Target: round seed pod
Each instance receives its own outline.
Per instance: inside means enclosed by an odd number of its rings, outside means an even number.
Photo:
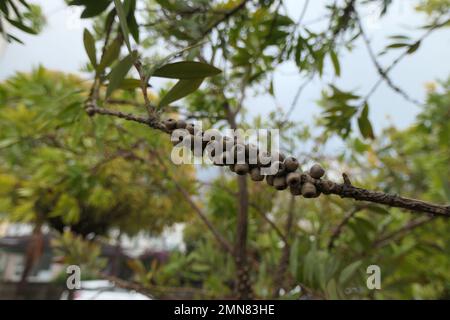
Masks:
[[[172,131],[176,129],[177,121],[175,119],[171,118],[164,120],[164,122],[163,122],[166,128],[170,131]]]
[[[290,191],[292,195],[297,196],[302,194],[301,191],[301,186],[299,183],[298,185],[292,186],[290,186]]]
[[[309,174],[310,172],[310,176],[316,179],[320,179],[325,173],[325,170],[318,164],[314,164],[310,169]]]
[[[323,180],[321,184],[321,191],[325,194],[329,194],[331,193],[331,189],[334,187],[334,183],[328,180]]]
[[[266,151],[259,151],[258,154],[258,158],[257,165],[260,167],[268,167],[271,165],[271,161],[272,159],[268,152]]]
[[[186,128],[184,129],[188,130],[188,132],[192,135],[196,134],[195,133],[195,128],[194,124],[190,123],[187,123]]]
[[[291,186],[296,186],[300,184],[301,180],[301,174],[298,172],[291,172],[287,174],[286,179],[288,185]]]
[[[317,191],[315,185],[309,182],[307,182],[303,184],[301,188],[301,194],[306,198],[311,198],[316,197]]]
[[[299,163],[297,159],[293,157],[288,157],[284,160],[284,164],[287,172],[293,172],[297,170],[299,166]]]
[[[176,124],[176,128],[179,129],[185,129],[187,125],[187,123],[183,120],[177,120]]]
[[[235,164],[234,166],[234,170],[236,174],[240,175],[244,175],[248,173],[249,172],[249,168],[248,164]]]
[[[287,187],[286,176],[277,176],[274,178],[273,185],[277,190],[285,190]]]
[[[261,174],[260,169],[261,168],[255,167],[251,169],[250,172],[251,179],[254,181],[260,181],[264,180],[264,175]]]
[[[267,175],[266,177],[266,181],[269,186],[273,186],[274,184],[274,180],[275,176],[273,175]]]

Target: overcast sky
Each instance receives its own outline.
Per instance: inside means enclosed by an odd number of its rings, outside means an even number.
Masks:
[[[41,4],[48,21],[44,31],[38,36],[20,35],[25,45],[11,44],[0,50],[0,79],[4,79],[18,71],[28,71],[40,64],[51,69],[76,73],[87,59],[82,45],[82,31],[88,22],[79,19],[79,10],[67,7],[62,0],[41,0],[36,2]],[[445,30],[436,32],[426,40],[415,54],[404,59],[391,73],[392,79],[415,99],[423,101],[425,95],[424,84],[430,81],[447,78],[450,73],[449,59],[450,55],[450,27]],[[386,36],[401,33],[418,37],[424,32],[411,28],[426,23],[424,15],[415,12],[412,5],[416,1],[406,0],[396,0],[391,7],[388,15],[380,20],[377,12],[371,8],[363,13],[366,27],[377,53],[387,44]],[[373,96],[370,101],[371,108],[370,117],[377,132],[389,122],[403,128],[411,123],[419,110],[417,106],[406,101],[383,84]],[[354,50],[343,55],[341,62],[343,73],[337,84],[344,89],[358,89],[363,96],[378,79],[377,73],[370,61],[362,42],[358,42]],[[275,90],[277,102],[265,95],[253,96],[245,101],[252,115],[259,114],[265,115],[275,104],[288,109],[298,86],[303,82],[294,64],[284,64],[275,75]],[[316,102],[325,83],[332,80],[332,69],[327,65],[324,79],[312,81],[305,89],[293,115],[294,119],[301,119],[306,122],[311,122],[313,117],[321,112]],[[330,1],[317,0],[311,1],[303,21],[307,23],[324,14],[324,4]],[[295,21],[299,17],[303,2],[299,0],[288,0],[289,13]],[[386,65],[396,54],[386,55],[382,60]],[[312,24],[310,28],[320,27],[320,24]]]

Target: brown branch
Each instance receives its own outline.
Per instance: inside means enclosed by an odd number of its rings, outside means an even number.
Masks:
[[[96,114],[113,116],[124,119],[130,121],[139,122],[137,123],[145,124],[152,128],[162,131],[166,133],[170,133],[169,132],[162,122],[155,116],[149,117],[146,118],[129,113],[126,113],[110,109],[102,108],[96,106],[91,100],[86,103],[86,111],[88,115],[92,116]]]
[[[348,183],[339,184],[328,180],[322,180],[312,179],[312,181],[324,194],[333,194],[338,195],[342,198],[349,198],[360,201],[365,201],[401,208],[415,212],[421,212],[449,218],[450,216],[450,205],[438,205],[419,200],[399,196],[395,194],[390,194],[378,191],[373,191],[356,187]]]
[[[422,104],[421,102],[411,97],[404,91],[398,86],[394,83],[385,70],[381,66],[381,65],[377,59],[375,54],[370,43],[370,41],[364,29],[361,21],[356,11],[355,10],[356,17],[356,21],[359,27],[363,40],[365,44],[370,57],[377,71],[381,77],[387,84],[393,90],[400,95],[406,100],[414,104],[421,106]]]
[[[420,212],[450,218],[450,205],[439,205],[419,200],[404,197],[394,194],[390,194],[378,191],[374,191],[356,187],[347,182],[342,184],[333,182],[328,180],[322,180],[312,179],[311,181],[325,194],[333,194],[338,195],[342,198],[349,198],[360,201],[364,201],[382,204],[388,206],[402,208],[414,212]],[[86,110],[90,115],[98,114],[114,116],[127,120],[145,124],[155,129],[168,133],[163,123],[156,118],[151,119],[108,109],[95,107],[91,105]]]
[[[286,278],[286,272],[288,268],[289,264],[290,256],[291,245],[289,240],[292,232],[292,228],[294,219],[295,203],[295,197],[291,194],[290,200],[287,217],[285,228],[285,237],[284,246],[282,250],[281,256],[277,270],[274,279],[274,284],[273,297],[276,298],[279,296],[281,290],[284,286]]]
[[[223,17],[220,18],[215,21],[206,29],[202,32],[200,39],[204,38],[205,37],[210,33],[217,27],[222,23],[225,22],[235,14],[239,11],[244,8],[248,0],[243,0],[233,8],[228,11],[223,13]]]
[[[419,44],[425,39],[435,30],[441,27],[446,25],[449,21],[450,20],[447,20],[443,22],[439,22],[437,21],[441,18],[439,17],[434,21],[436,21],[415,43],[415,44]],[[387,75],[403,58],[407,56],[410,52],[409,53],[410,48],[409,47],[401,53],[388,67],[384,69],[384,74]],[[377,89],[384,79],[381,77],[373,86],[366,95],[361,106],[362,106],[367,102],[370,97]]]
[[[334,243],[340,235],[344,227],[356,213],[363,209],[365,207],[355,206],[352,210],[347,213],[342,220],[333,231],[328,244],[328,250],[329,250],[333,249],[334,245]]]
[[[377,248],[383,247],[387,244],[392,240],[396,239],[405,235],[414,229],[419,227],[433,220],[436,217],[431,217],[421,218],[413,220],[409,222],[399,229],[383,236],[375,240],[372,247]]]
[[[249,202],[249,203],[256,211],[271,227],[277,234],[281,239],[282,241],[286,243],[288,240],[286,237],[286,236],[276,224],[266,215],[259,205],[252,201]]]

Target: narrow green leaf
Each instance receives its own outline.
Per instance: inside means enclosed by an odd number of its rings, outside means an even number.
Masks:
[[[141,86],[141,81],[140,79],[136,79],[128,78],[129,79],[124,79],[120,85],[119,88],[125,90],[130,90],[138,88],[142,87]]]
[[[104,11],[107,9],[111,2],[110,0],[96,0],[94,1],[89,1],[89,2],[85,4],[85,9],[82,13],[80,17],[83,19],[87,18],[91,18],[99,15]]]
[[[192,79],[203,78],[213,76],[221,73],[221,70],[211,65],[204,63],[192,61],[183,61],[164,65],[153,72],[152,76],[158,77],[180,79]]]
[[[175,86],[171,88],[167,94],[163,97],[160,103],[160,106],[164,106],[168,105],[173,102],[182,98],[193,92],[199,88],[204,79],[202,78],[198,78],[196,79],[182,79],[177,82]]]
[[[95,41],[91,33],[86,29],[84,29],[83,39],[86,52],[92,65],[95,67],[97,66],[96,54]]]
[[[97,72],[100,73],[104,71],[104,69],[111,65],[114,61],[118,59],[119,55],[120,55],[121,43],[120,39],[117,38],[109,45],[105,51],[105,52],[97,69]]]
[[[328,282],[326,289],[328,299],[332,300],[336,300],[339,299],[339,296],[336,284],[336,280],[332,279]]]
[[[368,104],[366,103],[363,108],[363,110],[359,118],[358,119],[358,124],[361,134],[364,138],[367,138],[374,139],[374,135],[372,126],[368,118]]]
[[[393,35],[388,37],[391,39],[396,40],[409,40],[410,38],[408,36],[404,35]]]
[[[411,54],[415,52],[420,46],[421,42],[419,41],[416,42],[410,46],[408,50],[407,51],[408,54]]]
[[[329,54],[335,71],[335,74],[339,77],[341,73],[340,65],[338,57],[335,51],[334,50],[330,50]]]
[[[411,45],[407,43],[394,43],[389,45],[385,48],[389,49],[393,49],[407,47]]]
[[[359,260],[350,264],[344,268],[340,274],[339,279],[339,283],[342,285],[346,283],[351,278],[361,265],[362,263],[363,262]]]
[[[118,15],[121,27],[122,32],[124,37],[124,40],[126,44],[129,51],[130,53],[131,51],[131,47],[129,39],[129,33],[127,24],[127,20],[124,8],[120,0],[114,0],[115,7]]]
[[[109,76],[109,84],[107,88],[106,97],[109,97],[113,91],[120,87],[120,86],[129,70],[130,70],[137,58],[137,52],[133,51],[116,65],[111,72]]]
[[[15,27],[23,31],[24,32],[35,35],[37,34],[37,31],[36,31],[31,28],[26,26],[20,22],[12,20],[13,19],[6,18],[9,23]]]

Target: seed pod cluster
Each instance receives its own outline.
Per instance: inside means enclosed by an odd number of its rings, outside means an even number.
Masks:
[[[324,176],[325,170],[318,164],[314,164],[308,172],[301,172],[299,161],[294,157],[290,156],[286,156],[282,153],[278,152],[270,154],[264,151],[260,151],[256,145],[242,143],[236,138],[231,138],[226,136],[222,136],[218,130],[213,129],[203,132],[193,125],[182,120],[166,119],[164,123],[168,131],[180,135],[177,130],[182,131],[189,136],[188,137],[195,156],[201,157],[205,151],[215,165],[222,166],[229,166],[230,170],[239,175],[244,175],[249,174],[252,181],[261,181],[265,180],[268,185],[273,187],[277,190],[284,190],[288,188],[293,196],[301,195],[306,198],[314,198],[319,196],[321,192],[328,194],[332,186],[327,187],[326,180],[318,184],[318,180]],[[174,144],[180,143],[180,138],[175,138],[171,139]],[[271,175],[265,175],[263,169],[270,169]],[[320,191],[316,185],[320,185]]]

